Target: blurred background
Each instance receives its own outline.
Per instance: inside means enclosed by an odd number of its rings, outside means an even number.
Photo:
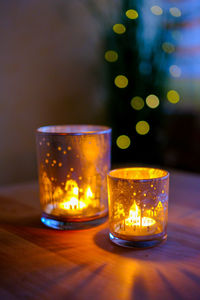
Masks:
[[[40,126],[54,124],[104,124],[113,127],[113,141],[112,158],[114,164],[150,164],[196,172],[200,172],[200,81],[200,2],[196,0],[156,0],[55,0],[22,0],[14,1],[0,0],[0,36],[1,40],[0,53],[0,109],[0,123],[1,139],[0,148],[1,162],[0,185],[9,184],[35,179],[37,175],[35,148],[35,129]]]

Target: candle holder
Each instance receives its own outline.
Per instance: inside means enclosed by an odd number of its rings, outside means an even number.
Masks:
[[[43,210],[41,220],[47,226],[58,229],[77,229],[87,227],[96,223],[97,219],[102,218],[107,215],[107,188],[106,175],[110,168],[111,129],[103,126],[83,125],[64,125],[62,126],[48,126],[37,129],[36,135],[39,177],[40,197],[41,206]]]
[[[126,247],[151,247],[161,242],[167,238],[168,199],[169,179],[169,173],[165,170],[150,168],[121,168],[109,172],[108,177],[108,188],[109,214],[110,240],[118,245]]]

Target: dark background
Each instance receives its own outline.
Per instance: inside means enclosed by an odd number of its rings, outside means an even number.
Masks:
[[[0,127],[1,139],[0,146],[1,162],[0,185],[35,179],[37,175],[35,149],[35,129],[40,126],[50,124],[107,124],[113,127],[113,162],[117,164],[126,163],[151,164],[177,168],[184,170],[199,172],[200,168],[200,90],[199,86],[200,70],[200,40],[199,5],[197,0],[187,1],[126,1],[62,0],[28,0],[11,1],[1,0],[0,5],[0,36],[1,40],[0,55],[0,98]],[[150,93],[159,96],[160,106],[153,111],[146,106],[139,112],[134,111],[130,105],[130,101],[133,96],[141,96],[144,100]],[[150,132],[144,136],[137,134],[134,127],[139,120],[147,120],[150,125]],[[115,65],[105,61],[104,54],[108,49],[115,49],[119,54],[120,59]],[[129,84],[127,89],[119,89],[114,84],[114,77],[119,74],[128,76]],[[126,149],[122,150],[115,144],[119,135],[128,135],[132,144]],[[166,94],[169,89],[177,90],[180,95],[180,101],[176,104],[172,104],[167,101]],[[111,28],[116,23],[126,24],[127,32],[122,36],[116,35]],[[139,14],[138,20],[130,20],[125,17],[126,8],[136,9]],[[174,45],[175,51],[170,54],[163,53],[162,44],[167,41]],[[182,15],[176,18],[169,12],[170,7],[178,7]],[[173,65],[178,66],[181,74],[174,77],[168,69]],[[159,5],[164,12],[160,15],[155,15],[150,9],[155,5]]]

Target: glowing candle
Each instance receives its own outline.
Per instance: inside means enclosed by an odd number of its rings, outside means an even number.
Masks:
[[[50,126],[42,127],[37,130],[37,143],[40,196],[42,211],[42,222],[48,226],[59,229],[63,229],[84,228],[96,223],[96,219],[102,218],[106,216],[108,211],[106,175],[110,168],[111,129],[103,126],[83,125],[65,125],[61,126]]]
[[[156,228],[156,224],[155,220],[149,217],[142,217],[141,215],[141,211],[140,209],[134,201],[134,203],[129,211],[129,215],[122,223],[122,225],[117,224],[115,228],[120,227],[119,232],[123,234],[124,233],[128,234],[129,235],[133,235],[138,236],[152,234],[155,232]]]
[[[163,170],[150,168],[123,168],[110,171],[108,175],[108,189],[109,211],[110,240],[119,245],[126,246],[142,247],[145,243],[145,246],[151,246],[160,242],[167,238],[166,228],[167,224],[168,204],[168,196],[169,174],[168,172]]]
[[[66,213],[75,215],[76,214],[80,214],[85,209],[89,206],[94,207],[95,205],[92,200],[93,200],[93,194],[90,187],[87,187],[85,194],[85,198],[81,198],[80,196],[79,189],[78,187],[74,187],[71,192],[69,197],[67,194],[66,198],[63,199],[63,202],[60,203],[59,207],[64,210],[65,210]]]

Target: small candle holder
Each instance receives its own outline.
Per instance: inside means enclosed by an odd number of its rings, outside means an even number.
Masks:
[[[107,205],[107,186],[106,175],[110,168],[111,129],[103,126],[83,125],[65,125],[63,126],[49,126],[38,128],[36,134],[39,177],[40,197],[41,206],[43,210],[41,220],[47,226],[58,229],[75,229],[84,228],[96,223],[97,219],[102,218],[107,215],[108,208]]]
[[[164,170],[152,168],[121,168],[109,172],[108,177],[108,188],[109,214],[110,240],[118,245],[126,247],[151,247],[161,242],[167,238],[168,201],[169,179],[169,173]]]

